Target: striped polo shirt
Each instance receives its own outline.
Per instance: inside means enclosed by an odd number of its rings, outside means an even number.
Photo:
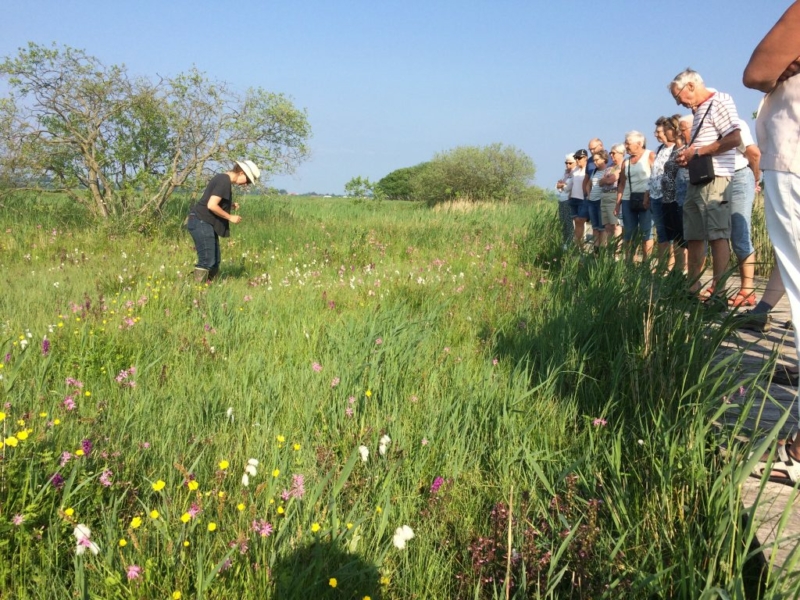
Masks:
[[[692,135],[696,148],[702,148],[711,144],[739,128],[739,117],[731,95],[708,88],[713,95],[695,109]],[[733,177],[735,170],[735,163],[736,147],[712,157],[715,175],[719,177]],[[702,129],[697,133],[697,128],[702,122]]]

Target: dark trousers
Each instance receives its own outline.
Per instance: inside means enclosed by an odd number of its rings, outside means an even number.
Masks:
[[[211,224],[205,222],[198,219],[191,213],[188,220],[187,228],[194,241],[198,258],[196,268],[211,270],[218,269],[221,261],[219,238],[215,232]]]

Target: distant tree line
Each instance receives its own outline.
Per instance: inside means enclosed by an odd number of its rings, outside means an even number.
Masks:
[[[105,65],[83,51],[67,47],[47,47],[30,43],[13,57],[5,57],[0,64],[0,76],[6,79],[10,94],[0,99],[0,190],[24,189],[64,192],[102,218],[160,211],[181,185],[203,185],[210,169],[230,168],[233,160],[251,159],[260,166],[263,181],[276,174],[289,173],[307,156],[306,143],[311,133],[306,112],[295,107],[287,97],[255,87],[242,94],[194,69],[173,77],[153,79],[131,76],[125,66]]]
[[[378,199],[420,201],[432,205],[453,200],[480,201],[505,201],[519,199],[532,193],[531,182],[535,174],[535,164],[526,154],[512,146],[507,146],[498,143],[485,146],[461,146],[435,155],[430,161],[393,171],[374,184],[361,177],[353,178],[345,187],[346,194],[353,196],[371,196]]]

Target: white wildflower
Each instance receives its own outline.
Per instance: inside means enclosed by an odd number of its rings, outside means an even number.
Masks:
[[[396,548],[400,549],[404,549],[408,541],[415,537],[413,530],[407,525],[403,525],[395,530],[395,533],[393,537],[393,543]]]
[[[387,435],[383,435],[379,441],[379,452],[381,456],[385,456],[387,451],[388,444],[392,443],[391,442],[391,438]]]
[[[242,485],[245,487],[249,486],[249,477],[247,473],[244,473],[242,477]]]
[[[252,466],[256,467],[259,465],[259,461],[258,460],[254,458],[250,458],[249,460],[248,458],[247,464]]]
[[[369,450],[366,446],[362,445],[358,447],[358,451],[361,457],[362,462],[367,462],[368,460],[369,454]]]
[[[249,464],[245,467],[245,471],[247,475],[248,474],[252,476],[256,476],[257,475],[257,471],[255,466]]]
[[[227,412],[226,410],[226,415],[228,419],[231,424],[234,420],[233,409],[233,407],[228,407]]]

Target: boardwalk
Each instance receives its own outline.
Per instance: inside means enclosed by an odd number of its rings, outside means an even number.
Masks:
[[[792,554],[800,551],[800,501],[797,490],[783,484],[767,482],[762,490],[760,481],[752,476],[742,486],[742,499],[746,509],[752,508],[758,530],[757,537],[764,551],[764,557],[773,570],[788,567],[795,571],[798,566]],[[782,326],[791,318],[788,300],[784,297],[772,312],[772,328],[769,333],[763,334],[742,331],[728,340],[719,351],[718,359],[742,351],[740,367],[744,376],[757,374],[761,371],[765,361],[775,356],[778,364],[794,364],[795,350],[795,332]],[[746,418],[747,434],[754,438],[763,437],[789,411],[788,419],[780,430],[783,438],[798,427],[798,408],[795,403],[796,388],[771,383],[764,377],[760,382],[769,395],[755,391],[757,399]],[[734,409],[726,419],[729,424],[741,411]],[[738,398],[733,400],[742,410],[744,402]],[[757,282],[760,292],[766,283],[762,280]]]

